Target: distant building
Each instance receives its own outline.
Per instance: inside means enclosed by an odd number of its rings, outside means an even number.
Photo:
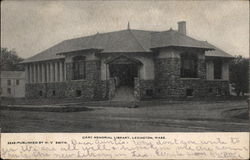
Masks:
[[[94,35],[66,40],[43,51],[21,62],[25,65],[26,79],[26,96],[34,98],[45,97],[77,97],[85,99],[111,99],[120,93],[121,89],[130,91],[121,95],[125,96],[129,94],[133,95],[136,99],[182,97],[201,97],[225,95],[229,95],[229,62],[232,56],[213,45],[205,41],[200,41],[190,37],[186,33],[186,23],[183,21],[178,23],[178,31],[172,29],[165,31],[149,31],[129,29],[105,33],[98,33]]]
[[[1,71],[0,77],[1,79],[1,91],[0,96],[3,97],[13,97],[17,98],[20,97],[25,97],[25,72],[23,71]]]

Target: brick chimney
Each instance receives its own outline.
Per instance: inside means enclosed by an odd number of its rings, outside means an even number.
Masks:
[[[186,21],[181,21],[179,22],[178,23],[178,32],[182,33],[182,34],[186,35]]]

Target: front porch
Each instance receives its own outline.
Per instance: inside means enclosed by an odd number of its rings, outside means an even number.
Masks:
[[[108,95],[108,99],[111,101],[135,101],[140,100],[140,96],[136,90],[137,90],[136,86],[140,85],[136,83],[139,83],[138,79],[140,79],[140,69],[143,65],[140,60],[122,55],[120,56],[114,57],[106,61],[106,65],[108,69],[108,74],[106,74],[106,75],[109,82],[108,88],[109,86]]]

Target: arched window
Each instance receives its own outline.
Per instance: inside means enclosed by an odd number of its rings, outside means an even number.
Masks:
[[[85,57],[83,56],[77,56],[73,58],[73,80],[78,80],[87,78],[86,77],[86,72]]]
[[[181,54],[181,78],[197,78],[198,76],[198,59],[196,54],[188,53],[185,53]]]

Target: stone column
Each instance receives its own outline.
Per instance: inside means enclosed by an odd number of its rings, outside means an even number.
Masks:
[[[222,79],[225,80],[229,80],[229,66],[228,62],[224,61],[223,60],[222,69]]]
[[[30,83],[33,83],[33,64],[31,64],[29,65],[30,69]]]
[[[39,62],[37,65],[37,82],[40,83],[41,81],[41,70]]]
[[[65,62],[63,64],[64,73],[63,71],[64,75],[64,79],[66,82],[67,78],[67,66]]]
[[[46,75],[47,73],[46,80],[48,82],[50,82],[50,64],[48,62],[46,65]]]
[[[58,70],[58,62],[54,62],[54,66],[55,76],[55,82],[59,81]]]
[[[25,77],[26,83],[30,83],[29,76],[29,67],[27,63],[25,66]]]
[[[60,74],[59,81],[63,81],[64,77],[64,73],[63,62],[60,61],[59,64],[59,72]]]
[[[206,79],[209,80],[214,80],[214,66],[213,61],[210,60],[206,62]]]
[[[42,63],[41,66],[41,73],[42,71],[41,78],[41,82],[44,83],[46,82],[46,70],[45,72],[46,68],[44,67],[46,67],[44,63]]]
[[[50,82],[54,82],[54,63],[52,61],[50,64]]]
[[[37,64],[35,62],[33,66],[34,79],[34,83],[37,83]]]
[[[110,72],[109,65],[108,63],[106,66],[106,73],[107,71],[106,75],[107,79],[105,80],[109,80],[110,78],[110,74],[109,70]]]

